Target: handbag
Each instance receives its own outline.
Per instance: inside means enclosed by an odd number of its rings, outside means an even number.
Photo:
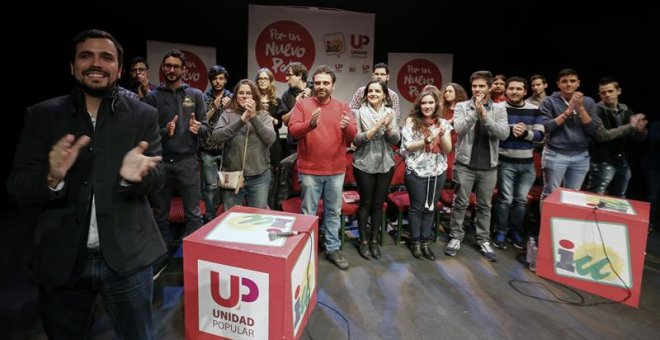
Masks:
[[[245,140],[245,144],[241,170],[239,171],[222,171],[222,157],[221,160],[220,169],[218,172],[219,177],[218,186],[224,189],[234,189],[234,193],[237,194],[244,185],[244,177],[243,172],[245,165],[247,151],[249,132],[249,125],[246,125],[247,130]]]

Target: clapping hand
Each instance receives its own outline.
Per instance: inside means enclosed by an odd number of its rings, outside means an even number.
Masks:
[[[144,177],[162,160],[162,156],[152,156],[154,157],[145,156],[144,153],[148,148],[149,144],[145,141],[141,141],[137,146],[129,151],[124,157],[119,173],[122,178],[130,182],[141,182]]]

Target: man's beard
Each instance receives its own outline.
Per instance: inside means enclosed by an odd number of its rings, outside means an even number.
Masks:
[[[91,96],[94,97],[98,98],[102,98],[106,96],[112,92],[117,83],[115,82],[112,83],[105,87],[101,88],[93,88],[80,81],[76,79],[76,81],[78,85],[82,90],[82,91]]]

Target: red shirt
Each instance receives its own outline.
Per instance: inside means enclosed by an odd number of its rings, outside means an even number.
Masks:
[[[313,97],[297,101],[292,111],[288,127],[290,135],[299,141],[297,150],[298,154],[297,167],[299,172],[311,175],[335,175],[344,173],[346,168],[345,159],[346,147],[350,145],[356,135],[357,131],[354,115],[346,103],[332,98],[327,104],[322,104],[314,97]],[[312,114],[317,108],[321,108],[320,116],[316,127],[312,127],[310,123]],[[344,129],[340,129],[340,122],[344,114],[350,118],[350,122]]]

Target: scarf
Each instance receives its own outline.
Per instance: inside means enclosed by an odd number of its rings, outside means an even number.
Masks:
[[[421,131],[424,136],[425,140],[430,136],[432,127],[440,128],[439,121],[435,118],[427,117],[422,118],[423,124]],[[434,139],[432,143],[428,144],[425,144],[425,152],[436,153],[441,153],[440,142],[440,135]]]
[[[381,105],[378,111],[374,110],[368,103],[364,103],[358,110],[359,114],[361,127],[364,132],[374,127],[379,120],[385,117],[388,111],[384,104]],[[381,127],[371,139],[375,139],[379,138],[383,136],[385,132],[385,127]]]

